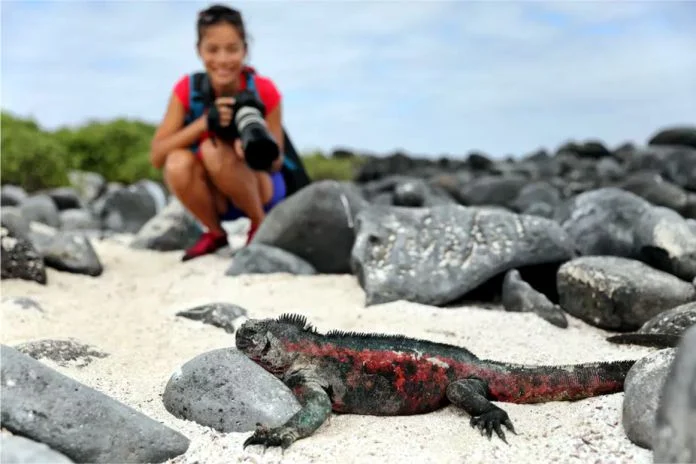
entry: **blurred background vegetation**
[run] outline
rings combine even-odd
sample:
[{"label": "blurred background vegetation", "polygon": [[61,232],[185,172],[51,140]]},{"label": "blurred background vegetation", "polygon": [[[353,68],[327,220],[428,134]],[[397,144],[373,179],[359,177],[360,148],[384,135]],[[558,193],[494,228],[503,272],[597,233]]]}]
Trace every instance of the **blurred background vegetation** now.
[{"label": "blurred background vegetation", "polygon": [[[109,181],[129,184],[145,178],[161,181],[161,172],[152,167],[149,160],[149,149],[155,126],[141,121],[121,119],[104,122],[100,121],[90,122],[76,128],[63,128],[53,131],[44,130],[32,119],[18,117],[3,110],[0,123],[1,145],[0,183],[20,185],[29,192],[47,188],[68,185],[67,173],[74,169],[99,173]],[[305,166],[312,180],[332,179],[343,180],[352,180],[365,158],[342,151],[338,151],[329,156],[318,152],[301,154]]]}]

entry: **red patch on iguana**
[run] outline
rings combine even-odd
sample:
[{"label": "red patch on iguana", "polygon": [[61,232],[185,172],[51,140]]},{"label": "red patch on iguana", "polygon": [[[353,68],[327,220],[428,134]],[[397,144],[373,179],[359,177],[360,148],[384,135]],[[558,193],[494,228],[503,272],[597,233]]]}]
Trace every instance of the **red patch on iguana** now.
[{"label": "red patch on iguana", "polygon": [[[582,364],[575,366],[517,366],[488,363],[484,360],[467,362],[430,353],[401,352],[390,350],[359,350],[333,344],[306,340],[296,342],[285,342],[285,349],[291,352],[299,352],[318,359],[326,358],[346,366],[342,371],[346,387],[354,391],[361,390],[366,396],[385,394],[385,381],[390,386],[389,391],[401,397],[398,414],[418,413],[435,410],[446,403],[446,389],[451,381],[474,376],[487,382],[491,400],[515,403],[533,403],[550,401],[573,400],[620,391],[623,386],[623,377],[605,378],[603,374],[611,370],[599,365]],[[346,407],[342,398],[335,398],[334,410],[342,412]]]}]

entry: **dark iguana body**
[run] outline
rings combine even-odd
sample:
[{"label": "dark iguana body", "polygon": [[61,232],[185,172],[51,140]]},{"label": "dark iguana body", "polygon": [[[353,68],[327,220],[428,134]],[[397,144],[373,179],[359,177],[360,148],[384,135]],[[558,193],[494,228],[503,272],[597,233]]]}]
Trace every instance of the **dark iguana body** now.
[{"label": "dark iguana body", "polygon": [[237,330],[236,339],[237,348],[262,367],[282,380],[298,398],[302,408],[282,426],[270,429],[260,426],[244,445],[261,444],[286,448],[297,439],[309,436],[327,419],[331,412],[371,415],[407,415],[431,412],[452,403],[464,409],[471,417],[471,426],[477,426],[490,437],[493,431],[505,441],[502,425],[515,432],[506,412],[490,402],[533,403],[579,399],[622,391],[625,376],[635,361],[601,362],[562,366],[527,366],[479,359],[465,348],[395,335],[366,334],[335,331],[320,334],[307,324],[304,316],[284,315],[277,319],[248,320]]}]

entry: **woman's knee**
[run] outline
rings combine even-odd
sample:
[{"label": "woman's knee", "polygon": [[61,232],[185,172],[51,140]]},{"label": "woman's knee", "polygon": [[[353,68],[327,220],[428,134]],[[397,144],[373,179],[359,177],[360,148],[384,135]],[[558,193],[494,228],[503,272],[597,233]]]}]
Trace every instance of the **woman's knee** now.
[{"label": "woman's knee", "polygon": [[166,182],[175,189],[184,187],[189,184],[194,178],[200,174],[201,167],[199,162],[191,151],[187,150],[175,150],[168,155],[166,159],[163,172]]}]

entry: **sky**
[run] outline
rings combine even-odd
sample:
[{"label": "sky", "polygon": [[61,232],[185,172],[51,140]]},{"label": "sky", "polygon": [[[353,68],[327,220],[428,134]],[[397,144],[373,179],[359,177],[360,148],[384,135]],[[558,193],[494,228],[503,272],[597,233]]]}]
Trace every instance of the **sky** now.
[{"label": "sky", "polygon": [[[660,127],[696,123],[696,1],[653,1],[426,1],[257,0],[227,3],[241,10],[251,37],[248,63],[274,81],[283,95],[283,122],[299,151],[346,148],[365,153],[384,154],[400,151],[419,157],[462,156],[477,149],[494,157],[522,156],[543,147],[552,151],[565,141],[598,138],[613,148],[626,141],[642,144]],[[1,107],[18,115],[34,117],[45,129],[81,124],[91,119],[135,118],[158,124],[177,78],[202,67],[195,49],[195,14],[212,2],[184,1],[24,1],[2,0]]]}]

